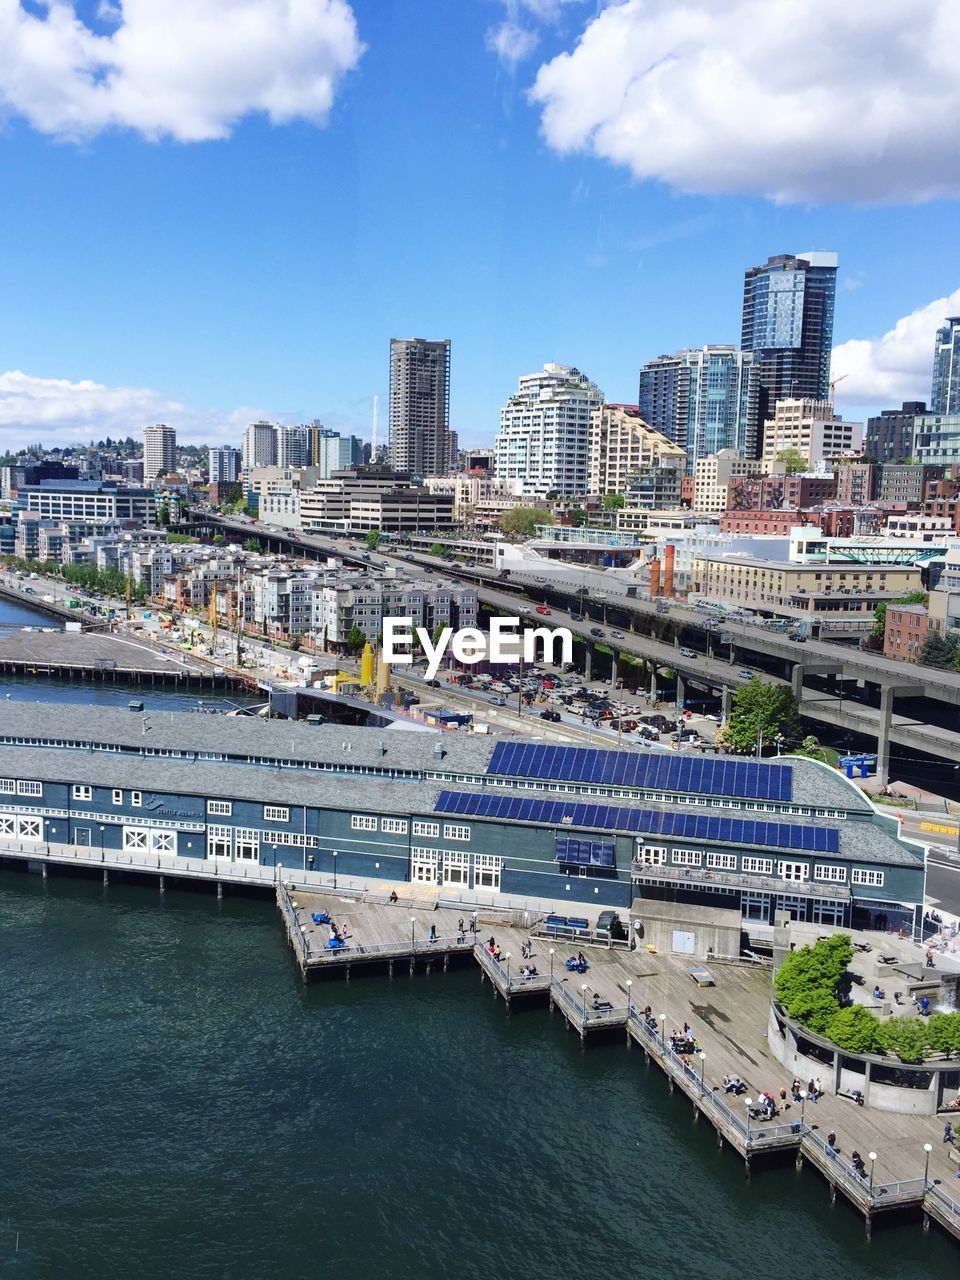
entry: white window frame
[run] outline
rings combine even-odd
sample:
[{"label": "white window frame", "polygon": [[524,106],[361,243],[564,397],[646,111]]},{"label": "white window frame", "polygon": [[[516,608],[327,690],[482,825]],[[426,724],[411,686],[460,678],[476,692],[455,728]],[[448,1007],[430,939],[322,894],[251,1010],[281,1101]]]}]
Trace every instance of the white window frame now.
[{"label": "white window frame", "polygon": [[17,821],[17,839],[31,841],[41,841],[43,837],[43,819],[39,816],[18,816]]},{"label": "white window frame", "polygon": [[175,854],[177,849],[176,832],[171,830],[151,830],[149,834],[151,852],[158,854]]},{"label": "white window frame", "polygon": [[779,862],[778,869],[779,878],[785,882],[801,883],[809,880],[809,864],[805,863],[784,860]]},{"label": "white window frame", "polygon": [[442,854],[441,871],[441,882],[443,886],[469,887],[470,854],[465,851],[444,850]]},{"label": "white window frame", "polygon": [[122,848],[124,852],[146,852],[148,847],[148,832],[147,828],[131,827],[124,827],[122,834]]},{"label": "white window frame", "polygon": [[123,805],[123,790],[116,788],[112,790],[112,805]]},{"label": "white window frame", "polygon": [[413,836],[418,836],[432,838],[439,838],[440,832],[440,827],[439,823],[414,820],[412,830]]},{"label": "white window frame", "polygon": [[439,851],[433,848],[413,847],[411,851],[411,882],[415,883],[432,884],[438,883],[439,873]]},{"label": "white window frame", "polygon": [[234,831],[234,853],[235,861],[259,863],[260,833],[257,829],[237,828]]},{"label": "white window frame", "polygon": [[847,877],[847,868],[842,866],[834,866],[827,864],[816,864],[814,868],[814,878],[816,881],[837,883],[846,883]]},{"label": "white window frame", "polygon": [[741,858],[741,870],[745,872],[767,875],[772,875],[773,871],[773,860],[746,855]]},{"label": "white window frame", "polygon": [[207,814],[213,816],[232,816],[232,802],[220,800],[208,800],[206,808]]},{"label": "white window frame", "polygon": [[233,828],[225,825],[207,825],[207,857],[220,857],[230,859],[232,855],[233,841]]},{"label": "white window frame", "polygon": [[443,838],[446,840],[457,840],[467,842],[471,839],[471,827],[457,824],[444,824],[443,831]]},{"label": "white window frame", "polygon": [[641,848],[639,860],[643,865],[656,866],[666,865],[667,859],[667,848],[664,846],[645,845]]},{"label": "white window frame", "polygon": [[404,819],[384,817],[381,822],[381,829],[383,833],[405,835],[408,833],[408,821]]},{"label": "white window frame", "polygon": [[93,792],[92,786],[80,784],[74,784],[72,787],[72,799],[77,800],[88,801],[92,800]]},{"label": "white window frame", "polygon": [[17,785],[14,779],[0,779],[0,793],[7,794],[16,794]]},{"label": "white window frame", "polygon": [[285,823],[289,822],[289,808],[280,806],[263,805],[263,820],[269,822]]},{"label": "white window frame", "polygon": [[736,871],[738,863],[737,855],[733,854],[717,852],[708,852],[706,856],[706,866],[711,869],[727,871]]},{"label": "white window frame", "polygon": [[351,829],[355,830],[370,831],[376,831],[378,827],[378,821],[376,817],[371,815],[357,814],[351,815]]},{"label": "white window frame", "polygon": [[142,792],[135,790],[131,792],[131,798],[130,802],[132,807],[142,807]]},{"label": "white window frame", "polygon": [[474,865],[474,890],[484,889],[496,892],[501,892],[502,873],[504,858],[493,855],[476,855]]},{"label": "white window frame", "polygon": [[15,837],[16,833],[16,818],[11,814],[0,814],[0,837]]},{"label": "white window frame", "polygon": [[698,867],[702,865],[702,851],[698,850],[683,849],[673,848],[671,855],[671,860],[674,865]]},{"label": "white window frame", "polygon": [[16,782],[16,794],[25,796],[42,797],[42,783],[38,781],[21,780]]},{"label": "white window frame", "polygon": [[870,869],[854,868],[851,875],[852,884],[875,887],[884,887],[885,872]]}]

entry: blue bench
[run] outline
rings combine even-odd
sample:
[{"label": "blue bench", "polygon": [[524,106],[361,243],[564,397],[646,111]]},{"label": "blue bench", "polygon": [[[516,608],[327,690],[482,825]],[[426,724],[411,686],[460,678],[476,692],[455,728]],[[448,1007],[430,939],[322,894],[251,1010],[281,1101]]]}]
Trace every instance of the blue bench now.
[{"label": "blue bench", "polygon": [[312,913],[311,918],[314,924],[328,924],[331,922],[331,918],[327,912],[317,912],[316,913]]}]

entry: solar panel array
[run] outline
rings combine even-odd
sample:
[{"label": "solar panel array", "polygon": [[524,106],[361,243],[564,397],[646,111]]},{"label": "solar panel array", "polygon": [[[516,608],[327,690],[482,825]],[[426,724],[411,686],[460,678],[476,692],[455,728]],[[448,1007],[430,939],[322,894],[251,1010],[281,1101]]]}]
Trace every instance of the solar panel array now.
[{"label": "solar panel array", "polygon": [[495,746],[487,772],[500,775],[604,785],[621,785],[649,789],[789,802],[792,798],[793,769],[790,765],[751,761],[735,761],[661,753],[637,754],[621,751],[508,742],[500,742]]},{"label": "solar panel array", "polygon": [[562,863],[606,867],[615,867],[615,844],[611,841],[600,841],[557,836],[555,841],[556,853],[555,861]]},{"label": "solar panel array", "polygon": [[497,795],[488,795],[442,790],[435,809],[439,813],[500,818],[543,825],[571,825],[579,828],[616,830],[716,843],[765,846],[824,853],[839,853],[839,832],[837,828],[654,810],[631,807]]}]

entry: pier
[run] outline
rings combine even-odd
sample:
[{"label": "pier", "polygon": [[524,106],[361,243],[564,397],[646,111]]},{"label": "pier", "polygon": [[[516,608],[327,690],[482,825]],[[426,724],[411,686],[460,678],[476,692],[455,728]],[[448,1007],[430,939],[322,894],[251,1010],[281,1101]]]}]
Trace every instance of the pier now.
[{"label": "pier", "polygon": [[166,651],[132,640],[111,635],[88,632],[36,631],[17,630],[0,636],[0,673],[23,677],[33,675],[59,678],[81,682],[104,682],[214,689],[237,686],[237,682],[226,672],[217,673],[213,665],[200,663],[180,652]]}]

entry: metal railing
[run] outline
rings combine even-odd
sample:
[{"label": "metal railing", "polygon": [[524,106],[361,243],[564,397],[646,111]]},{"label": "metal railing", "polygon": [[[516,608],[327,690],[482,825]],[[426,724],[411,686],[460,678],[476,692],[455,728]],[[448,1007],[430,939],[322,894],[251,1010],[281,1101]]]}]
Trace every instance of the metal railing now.
[{"label": "metal railing", "polygon": [[[796,896],[837,899],[847,902],[852,898],[850,887],[816,881],[785,880],[758,874],[716,870],[704,870],[696,867],[649,864],[634,858],[632,866],[633,879],[652,882],[688,882],[693,885],[708,884],[750,891],[755,890],[789,897]],[[789,850],[788,854],[800,856],[801,850]]]},{"label": "metal railing", "polygon": [[331,948],[324,944],[315,945],[305,933],[305,955],[308,960],[333,961],[343,958],[356,959],[427,956],[432,953],[454,952],[471,952],[474,945],[471,936],[461,940],[461,935],[439,936],[432,940],[411,938],[411,940],[382,943],[363,943],[349,939],[342,945]]}]

